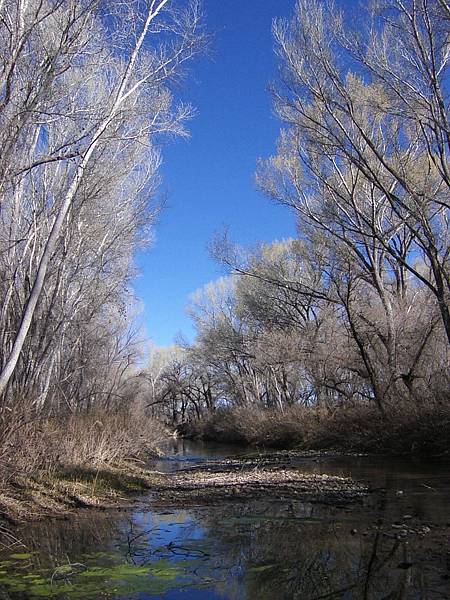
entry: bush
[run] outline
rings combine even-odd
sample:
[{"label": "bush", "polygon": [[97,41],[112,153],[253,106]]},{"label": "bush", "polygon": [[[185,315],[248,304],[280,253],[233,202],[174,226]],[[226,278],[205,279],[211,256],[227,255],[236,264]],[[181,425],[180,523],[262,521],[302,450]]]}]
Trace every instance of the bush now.
[{"label": "bush", "polygon": [[305,445],[310,448],[335,448],[344,450],[383,453],[441,454],[450,451],[450,409],[448,405],[431,404],[423,406],[417,405],[400,405],[390,410],[387,418],[383,419],[378,411],[372,406],[362,406],[344,408],[334,413],[322,414],[319,419],[311,420],[305,438]]}]

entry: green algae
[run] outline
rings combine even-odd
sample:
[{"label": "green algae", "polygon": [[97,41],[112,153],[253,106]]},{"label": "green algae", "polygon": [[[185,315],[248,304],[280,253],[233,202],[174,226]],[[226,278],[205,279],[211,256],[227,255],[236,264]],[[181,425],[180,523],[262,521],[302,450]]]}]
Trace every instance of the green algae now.
[{"label": "green algae", "polygon": [[27,560],[31,558],[36,553],[16,553],[8,555],[10,558],[16,560]]},{"label": "green algae", "polygon": [[0,588],[5,588],[10,592],[25,592],[28,599],[49,598],[60,598],[78,600],[105,597],[118,597],[135,593],[144,592],[155,594],[162,594],[180,585],[185,579],[184,575],[186,566],[182,560],[174,564],[166,559],[161,559],[151,564],[143,565],[136,565],[128,563],[122,563],[111,566],[87,566],[83,572],[74,572],[75,565],[68,564],[57,568],[52,573],[48,572],[45,578],[38,572],[27,572],[22,568],[6,571],[0,571]]}]

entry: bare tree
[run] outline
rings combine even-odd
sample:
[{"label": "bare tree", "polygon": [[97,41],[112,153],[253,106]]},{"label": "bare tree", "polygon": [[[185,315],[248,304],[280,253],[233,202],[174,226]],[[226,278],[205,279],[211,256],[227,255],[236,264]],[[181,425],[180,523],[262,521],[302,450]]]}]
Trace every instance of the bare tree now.
[{"label": "bare tree", "polygon": [[[26,346],[42,350],[39,335],[68,332],[79,313],[81,329],[95,318],[103,303],[119,302],[131,272],[131,257],[136,245],[144,242],[154,213],[148,205],[157,183],[156,175],[159,163],[158,142],[161,134],[185,135],[183,124],[193,113],[188,105],[174,106],[170,85],[181,73],[183,64],[204,46],[205,37],[201,30],[199,5],[194,1],[180,6],[169,0],[121,3],[112,7],[98,2],[62,0],[58,2],[2,2],[0,26],[3,48],[0,69],[0,137],[3,149],[0,165],[0,193],[1,213],[0,248],[4,269],[1,331],[4,351],[0,377],[0,394],[4,394]],[[43,367],[33,351],[32,371]],[[54,357],[49,359],[52,371],[56,365]],[[56,320],[55,307],[61,307]]]},{"label": "bare tree", "polygon": [[[260,183],[270,195],[298,211],[300,218],[327,232],[348,248],[362,268],[369,272],[383,302],[387,320],[392,322],[388,296],[384,290],[380,270],[393,273],[399,285],[404,286],[406,272],[430,289],[437,301],[447,336],[450,342],[448,196],[449,190],[448,167],[449,140],[448,109],[448,30],[444,21],[445,5],[437,0],[430,2],[392,0],[388,5],[375,3],[365,17],[367,27],[348,28],[342,15],[319,2],[298,2],[292,21],[280,20],[273,25],[284,86],[274,90],[276,110],[288,128],[281,138],[279,156],[270,160],[260,172]],[[390,322],[391,346],[396,344]]]}]

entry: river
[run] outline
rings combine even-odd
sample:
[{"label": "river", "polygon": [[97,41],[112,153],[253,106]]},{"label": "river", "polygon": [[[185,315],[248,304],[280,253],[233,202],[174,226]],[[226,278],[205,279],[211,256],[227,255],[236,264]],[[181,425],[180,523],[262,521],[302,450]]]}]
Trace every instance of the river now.
[{"label": "river", "polygon": [[[419,600],[450,599],[450,462],[446,460],[421,460],[360,456],[314,456],[295,459],[293,466],[309,473],[349,476],[366,483],[374,490],[362,503],[346,506],[331,506],[279,498],[229,502],[219,505],[182,507],[159,502],[153,495],[140,498],[132,509],[116,511],[82,511],[74,516],[44,520],[18,530],[17,534],[26,545],[0,554],[0,600],[30,600],[40,598],[70,599],[197,600]],[[168,472],[210,460],[245,453],[246,449],[179,440],[168,443],[165,458],[157,461],[155,468]]]}]

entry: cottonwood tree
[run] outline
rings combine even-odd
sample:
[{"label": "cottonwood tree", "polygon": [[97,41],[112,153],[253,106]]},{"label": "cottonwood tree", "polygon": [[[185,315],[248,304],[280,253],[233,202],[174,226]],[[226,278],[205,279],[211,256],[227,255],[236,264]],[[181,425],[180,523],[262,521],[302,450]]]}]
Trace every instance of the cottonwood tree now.
[{"label": "cottonwood tree", "polygon": [[[434,379],[442,382],[441,373],[445,370],[447,350],[442,344],[443,329],[436,304],[426,288],[400,281],[394,275],[389,262],[380,260],[373,269],[360,259],[360,248],[352,231],[347,233],[349,244],[326,229],[334,217],[330,209],[331,215],[323,211],[323,225],[312,222],[307,228],[303,220],[302,239],[264,246],[257,252],[239,260],[239,253],[224,241],[215,244],[215,254],[236,273],[236,302],[230,304],[251,333],[252,365],[264,373],[271,371],[274,375],[275,390],[270,388],[268,395],[279,397],[280,386],[276,379],[276,371],[283,375],[290,364],[290,381],[296,381],[293,370],[304,383],[296,400],[331,406],[337,402],[374,401],[384,415],[402,401],[424,401],[436,397],[430,386]],[[279,354],[279,367],[266,356],[275,339],[281,346],[271,349],[272,359]],[[296,339],[295,350],[291,355],[285,351],[291,344],[290,339]],[[433,353],[442,358],[431,365],[428,358]],[[386,301],[391,312],[386,316]]]},{"label": "cottonwood tree", "polygon": [[274,199],[294,209],[298,216],[301,235],[317,248],[324,247],[329,258],[328,276],[334,283],[334,294],[344,311],[350,333],[358,348],[380,408],[386,397],[401,398],[411,393],[411,374],[438,326],[434,309],[425,299],[428,309],[423,331],[415,340],[416,350],[408,345],[408,360],[401,316],[409,313],[423,286],[433,294],[448,339],[449,333],[448,140],[448,33],[442,19],[445,6],[439,2],[393,2],[373,3],[363,22],[351,28],[336,10],[317,2],[298,2],[293,20],[276,20],[274,30],[281,67],[282,85],[273,88],[276,110],[286,126],[280,138],[278,155],[260,164],[257,177],[260,187]]},{"label": "cottonwood tree", "polygon": [[149,384],[146,389],[146,397],[145,408],[154,416],[158,416],[173,424],[181,424],[194,418],[199,419],[205,411],[210,411],[214,410],[215,391],[213,392],[211,379],[207,363],[203,358],[199,361],[194,348],[187,348],[175,345],[165,348],[156,349],[152,352],[149,365],[140,373],[140,377]]},{"label": "cottonwood tree", "polygon": [[446,365],[446,341],[439,313],[434,299],[425,286],[408,286],[399,294],[394,277],[385,284],[391,295],[395,327],[402,330],[395,356],[402,376],[396,387],[393,382],[386,355],[388,333],[383,305],[371,278],[359,268],[352,255],[336,245],[336,238],[324,239],[322,230],[318,236],[263,245],[239,262],[230,263],[239,253],[222,246],[225,261],[233,265],[234,273],[209,284],[193,295],[190,309],[197,331],[196,341],[182,350],[158,372],[158,387],[152,397],[165,416],[176,423],[201,418],[218,407],[245,407],[256,413],[269,409],[282,412],[293,406],[314,406],[332,413],[344,406],[355,406],[375,403],[385,417],[395,411],[443,400],[448,383]]},{"label": "cottonwood tree", "polygon": [[[132,254],[137,245],[145,243],[154,212],[148,204],[156,186],[159,161],[158,143],[162,134],[185,135],[184,122],[193,114],[189,106],[174,104],[170,86],[180,75],[183,64],[204,46],[205,37],[201,30],[199,3],[164,0],[113,4],[94,1],[12,2],[0,2],[1,61],[0,66],[0,139],[3,151],[0,161],[0,241],[3,299],[0,328],[3,353],[0,378],[0,396],[14,383],[15,393],[24,382],[23,375],[28,368],[31,379],[39,379],[44,392],[56,363],[63,381],[69,374],[62,363],[68,348],[82,344],[86,331],[101,328],[115,311],[123,311],[127,285],[132,272]],[[85,352],[80,350],[84,357],[72,372],[84,368]]]},{"label": "cottonwood tree", "polygon": [[222,398],[237,404],[243,404],[260,403],[264,395],[264,385],[263,378],[256,367],[254,360],[255,356],[253,346],[255,339],[255,333],[241,317],[236,309],[235,280],[229,276],[210,283],[199,290],[192,296],[189,309],[197,330],[196,349],[198,354],[202,355],[216,381],[220,381],[222,388],[219,394]]},{"label": "cottonwood tree", "polygon": [[449,142],[448,70],[450,57],[448,41],[448,4],[435,0],[425,3],[419,0],[375,2],[352,29],[347,26],[345,18],[335,10],[321,3],[299,0],[292,20],[275,21],[274,31],[284,85],[274,89],[275,107],[286,128],[280,143],[280,153],[261,169],[260,182],[267,192],[296,210],[301,218],[339,239],[366,271],[370,272],[383,304],[390,333],[390,355],[394,356],[395,339],[388,297],[380,271],[391,273],[400,287],[404,287],[407,273],[430,290],[436,299],[447,336],[450,342],[449,285],[449,189],[448,166]]},{"label": "cottonwood tree", "polygon": [[[389,337],[383,304],[370,278],[359,270],[351,256],[336,245],[334,237],[327,241],[321,234],[317,240],[291,240],[265,247],[235,266],[234,284],[227,293],[226,302],[221,302],[216,287],[209,285],[207,299],[196,303],[201,325],[193,349],[203,357],[204,363],[213,366],[217,382],[223,382],[221,393],[230,405],[254,405],[256,411],[268,406],[280,410],[293,404],[314,405],[333,411],[340,406],[374,402],[385,417],[399,406],[406,407],[439,399],[446,388],[446,344],[441,319],[433,297],[425,287],[413,287],[396,296],[390,289],[397,338],[396,359],[400,376],[396,380],[390,369],[386,349]],[[256,395],[249,394],[249,390],[257,390]],[[390,288],[397,289],[393,279]]]}]

